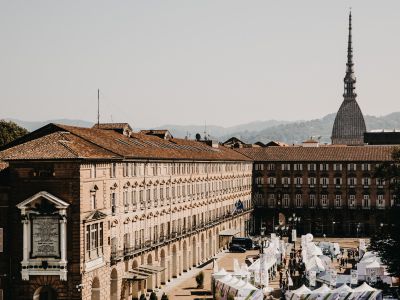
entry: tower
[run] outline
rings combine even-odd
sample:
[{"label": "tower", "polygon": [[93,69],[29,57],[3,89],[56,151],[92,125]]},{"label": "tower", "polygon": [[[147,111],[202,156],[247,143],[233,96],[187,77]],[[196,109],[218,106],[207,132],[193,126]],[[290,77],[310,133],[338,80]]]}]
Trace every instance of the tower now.
[{"label": "tower", "polygon": [[344,99],[339,109],[334,122],[331,139],[332,139],[332,144],[355,145],[363,145],[363,140],[364,132],[366,132],[366,127],[363,115],[359,106],[356,100],[357,95],[355,92],[355,88],[356,78],[354,74],[353,52],[352,43],[352,16],[350,11],[349,16],[349,25],[346,71],[344,79],[344,93],[343,95]]}]

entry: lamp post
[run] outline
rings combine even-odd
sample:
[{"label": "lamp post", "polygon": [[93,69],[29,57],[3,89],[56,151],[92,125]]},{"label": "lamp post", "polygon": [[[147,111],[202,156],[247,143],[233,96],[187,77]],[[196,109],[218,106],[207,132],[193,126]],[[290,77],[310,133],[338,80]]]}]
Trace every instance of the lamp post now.
[{"label": "lamp post", "polygon": [[[301,217],[297,216],[296,215],[294,212],[292,216],[288,218],[289,223],[291,226],[292,231],[293,229],[296,230],[296,236],[297,234],[297,224],[301,221]],[[296,246],[296,244],[295,246],[296,241],[292,236],[292,241],[294,244],[294,250]],[[293,231],[292,232],[293,234]]]}]

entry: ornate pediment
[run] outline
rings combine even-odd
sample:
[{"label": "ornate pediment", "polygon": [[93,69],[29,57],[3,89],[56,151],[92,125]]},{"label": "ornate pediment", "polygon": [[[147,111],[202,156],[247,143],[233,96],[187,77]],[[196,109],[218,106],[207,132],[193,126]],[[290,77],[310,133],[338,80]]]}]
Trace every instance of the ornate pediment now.
[{"label": "ornate pediment", "polygon": [[96,210],[92,212],[88,214],[89,215],[85,218],[85,222],[89,222],[98,220],[106,218],[107,215],[104,213],[98,210]]},{"label": "ornate pediment", "polygon": [[18,207],[21,211],[23,215],[28,211],[37,212],[43,214],[51,214],[58,211],[65,211],[70,204],[45,191],[42,191],[17,204],[17,209]]}]

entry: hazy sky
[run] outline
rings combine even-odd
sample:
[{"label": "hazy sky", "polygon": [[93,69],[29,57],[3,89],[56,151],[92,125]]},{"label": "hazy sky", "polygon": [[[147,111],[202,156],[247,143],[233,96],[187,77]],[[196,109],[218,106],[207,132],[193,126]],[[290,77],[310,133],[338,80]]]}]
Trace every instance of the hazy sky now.
[{"label": "hazy sky", "polygon": [[148,127],[166,124],[211,124],[227,126],[256,120],[279,119],[289,120],[318,118],[328,113],[337,111],[342,101],[343,79],[345,72],[348,9],[352,5],[354,54],[358,101],[364,114],[381,115],[400,110],[400,1],[340,1],[303,0],[281,1],[188,0],[174,1],[165,0],[155,1],[0,1],[0,117],[40,120],[59,118],[73,118],[95,121],[97,113],[97,87],[101,92],[101,121],[128,121],[134,126]]}]

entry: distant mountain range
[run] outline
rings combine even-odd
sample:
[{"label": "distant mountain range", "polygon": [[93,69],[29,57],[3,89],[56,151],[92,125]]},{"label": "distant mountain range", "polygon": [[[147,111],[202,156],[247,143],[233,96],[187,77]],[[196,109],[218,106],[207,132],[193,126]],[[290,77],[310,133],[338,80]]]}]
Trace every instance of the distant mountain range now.
[{"label": "distant mountain range", "polygon": [[[319,138],[322,143],[329,143],[334,120],[336,114],[328,114],[322,118],[306,121],[281,121],[277,120],[257,121],[230,127],[214,126],[207,126],[206,130],[210,138],[218,140],[222,142],[234,136],[248,143],[253,143],[260,141],[265,143],[272,140],[284,142],[290,144],[297,144],[311,137]],[[367,130],[388,129],[400,128],[400,112],[395,112],[388,115],[379,117],[365,115]],[[32,131],[49,123],[58,123],[77,126],[90,127],[94,124],[89,121],[65,119],[50,120],[41,122],[31,122],[14,119],[6,119],[14,122],[30,131]],[[188,135],[193,140],[197,132],[204,136],[205,126],[195,125],[175,125],[171,124],[153,128],[151,129],[168,129],[174,137],[178,137],[183,138]]]}]

